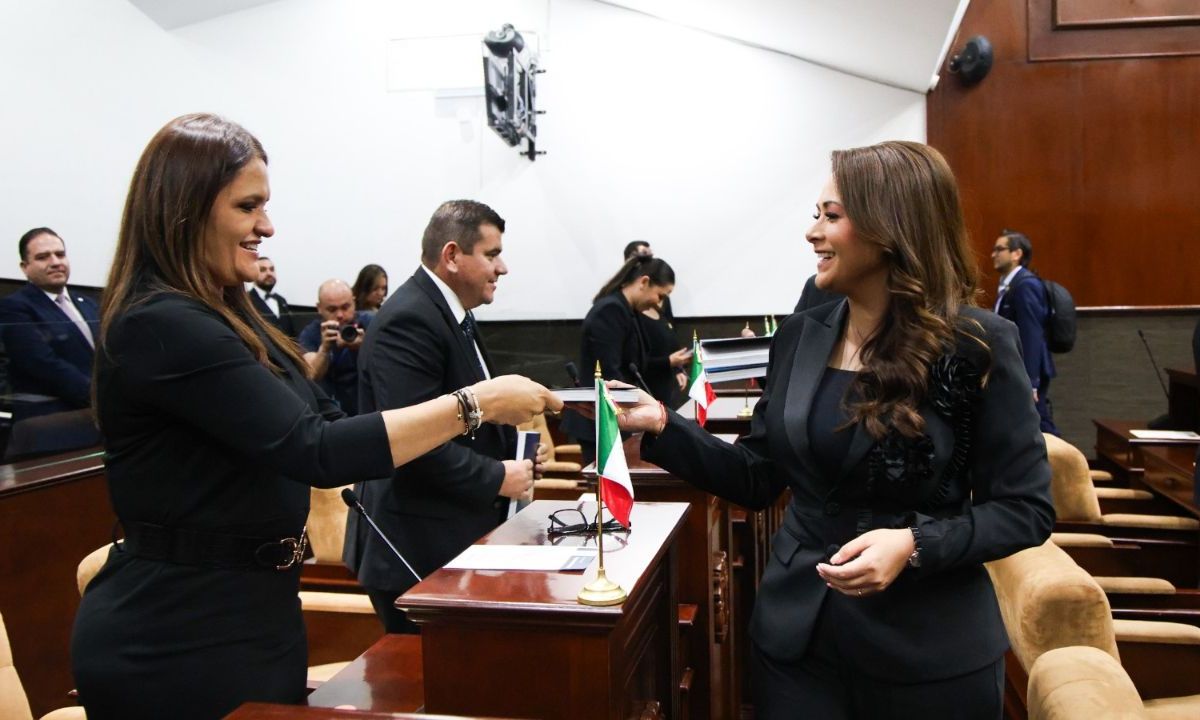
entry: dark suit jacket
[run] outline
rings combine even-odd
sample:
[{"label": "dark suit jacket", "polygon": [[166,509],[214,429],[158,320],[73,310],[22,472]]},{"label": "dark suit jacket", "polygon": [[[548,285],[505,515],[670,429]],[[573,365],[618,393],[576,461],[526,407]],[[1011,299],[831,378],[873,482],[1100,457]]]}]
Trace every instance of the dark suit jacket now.
[{"label": "dark suit jacket", "polygon": [[[37,287],[31,284],[26,285],[0,302],[0,327],[9,361],[9,379],[13,393],[46,396],[50,398],[42,401],[20,401],[13,406],[16,414],[29,417],[89,406],[94,350],[74,322]],[[68,289],[69,296],[91,329],[94,338],[99,337],[99,312],[95,302]]]},{"label": "dark suit jacket", "polygon": [[273,297],[279,302],[280,315],[276,316],[263,298],[256,286],[247,291],[253,305],[263,318],[290,337],[296,337],[298,331],[295,324],[289,305],[284,297],[272,292]]},{"label": "dark suit jacket", "polygon": [[[439,568],[499,524],[508,506],[508,499],[497,496],[505,475],[501,460],[514,457],[516,437],[514,428],[485,423],[473,438],[461,436],[396,470],[390,482],[358,484],[357,491],[367,511],[422,577]],[[439,289],[421,268],[386,301],[370,325],[359,355],[359,413],[403,407],[427,401],[484,379],[477,368],[474,351],[450,311]],[[403,592],[416,581],[368,526],[351,512],[347,526],[344,560],[366,588]],[[481,339],[479,344],[490,369],[491,365]]]},{"label": "dark suit jacket", "polygon": [[[864,672],[896,682],[933,680],[968,672],[996,661],[1007,647],[1007,637],[984,563],[1045,541],[1055,518],[1049,491],[1050,470],[1036,412],[1028,394],[1012,325],[985,311],[969,307],[962,314],[980,324],[991,351],[991,369],[985,388],[971,406],[974,417],[968,454],[958,464],[960,472],[947,475],[956,443],[955,428],[927,402],[920,408],[933,449],[923,462],[900,462],[904,475],[886,483],[902,489],[886,501],[870,489],[853,492],[848,479],[867,474],[875,442],[860,425],[854,427],[848,455],[836,479],[822,476],[809,443],[808,423],[814,395],[845,320],[846,302],[810,309],[782,327],[773,339],[767,389],[754,410],[750,435],[731,446],[674,413],[661,436],[643,438],[642,456],[706,490],[752,509],[766,508],[788,487],[793,494],[760,584],[750,635],[764,653],[783,662],[802,659],[823,603],[837,611],[841,651]],[[829,590],[814,568],[836,547],[873,528],[914,526],[920,526],[922,568],[904,570],[891,587],[878,595],[854,599]],[[987,357],[965,340],[956,351],[977,366],[986,367]],[[929,472],[916,491],[903,490],[921,466]]]},{"label": "dark suit jacket", "polygon": [[593,377],[597,360],[600,364],[602,375],[605,379],[614,379],[636,385],[640,384],[630,370],[630,363],[636,363],[644,375],[648,360],[647,343],[636,314],[620,291],[616,291],[597,300],[583,321],[580,357],[581,361],[580,371],[586,385],[588,379]]},{"label": "dark suit jacket", "polygon": [[809,277],[805,284],[800,297],[794,309],[793,315],[819,306],[840,300],[845,297],[837,293],[822,290],[815,285],[816,274]]},{"label": "dark suit jacket", "polygon": [[1056,376],[1056,370],[1045,337],[1045,326],[1049,312],[1047,303],[1045,286],[1037,275],[1023,267],[1013,278],[997,309],[997,314],[1015,323],[1018,330],[1024,363],[1033,389],[1039,389],[1043,378],[1052,378]]}]

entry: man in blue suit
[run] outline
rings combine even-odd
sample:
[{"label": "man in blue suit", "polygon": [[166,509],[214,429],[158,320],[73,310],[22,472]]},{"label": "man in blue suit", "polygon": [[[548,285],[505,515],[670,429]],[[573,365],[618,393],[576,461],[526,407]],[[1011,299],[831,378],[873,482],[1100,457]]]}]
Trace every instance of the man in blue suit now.
[{"label": "man in blue suit", "polygon": [[[29,283],[0,302],[0,330],[8,360],[9,382],[13,396],[14,430],[9,454],[51,450],[95,442],[98,438],[83,409],[89,407],[94,348],[99,332],[99,314],[95,301],[67,289],[70,267],[64,242],[52,229],[42,227],[29,230],[19,240],[20,267]],[[37,433],[22,433],[19,426],[32,418],[73,411],[70,427],[39,424]],[[21,435],[30,435],[35,445],[20,442]]]},{"label": "man in blue suit", "polygon": [[1024,364],[1029,377],[1043,432],[1059,435],[1048,402],[1048,392],[1050,381],[1057,373],[1044,335],[1049,312],[1045,286],[1039,277],[1028,267],[1033,255],[1032,245],[1028,237],[1019,232],[1004,230],[994,244],[992,258],[994,267],[1001,278],[994,312],[1018,325]]}]

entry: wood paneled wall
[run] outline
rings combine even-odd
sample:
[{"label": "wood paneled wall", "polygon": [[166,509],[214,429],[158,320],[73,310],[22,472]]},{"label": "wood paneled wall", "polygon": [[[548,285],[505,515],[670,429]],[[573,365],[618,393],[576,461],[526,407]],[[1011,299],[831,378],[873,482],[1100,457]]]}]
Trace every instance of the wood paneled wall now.
[{"label": "wood paneled wall", "polygon": [[[1033,268],[1067,287],[1081,306],[1200,305],[1200,119],[1200,55],[1186,54],[1200,49],[1200,26],[1179,18],[1169,29],[1173,42],[1166,50],[1152,44],[1167,28],[1154,28],[1140,47],[1132,34],[1148,31],[1134,22],[1084,30],[1054,26],[1054,0],[977,0],[970,4],[950,54],[958,51],[969,36],[986,35],[995,49],[993,71],[975,87],[965,87],[948,72],[927,99],[928,141],[944,153],[959,179],[972,240],[989,290],[997,284],[988,253],[1001,229],[1007,227],[1029,234],[1034,246]],[[1071,59],[1030,61],[1031,49],[1051,36],[1069,34]]]}]

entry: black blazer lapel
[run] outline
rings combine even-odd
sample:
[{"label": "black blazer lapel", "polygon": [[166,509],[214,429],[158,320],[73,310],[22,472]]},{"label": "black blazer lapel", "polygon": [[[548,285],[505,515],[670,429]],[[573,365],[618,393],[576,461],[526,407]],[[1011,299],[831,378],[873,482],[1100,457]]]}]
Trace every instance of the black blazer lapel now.
[{"label": "black blazer lapel", "polygon": [[828,363],[829,357],[835,344],[846,313],[846,303],[842,302],[832,310],[826,318],[820,319],[809,315],[804,317],[805,324],[793,355],[786,394],[784,413],[784,423],[790,444],[809,472],[815,474],[816,468],[810,450],[807,431],[808,419],[816,389]]},{"label": "black blazer lapel", "polygon": [[445,299],[441,290],[428,275],[423,268],[418,268],[413,277],[417,285],[439,311],[442,317],[446,330],[453,339],[459,349],[458,360],[464,364],[466,377],[474,377],[478,382],[486,379],[481,376],[474,360],[475,350],[471,345],[461,327],[457,322]]}]

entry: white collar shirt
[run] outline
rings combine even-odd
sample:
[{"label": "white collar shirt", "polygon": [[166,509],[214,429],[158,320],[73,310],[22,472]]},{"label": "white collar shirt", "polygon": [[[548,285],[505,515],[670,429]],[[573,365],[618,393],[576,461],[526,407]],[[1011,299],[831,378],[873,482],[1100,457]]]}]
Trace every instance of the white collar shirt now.
[{"label": "white collar shirt", "polygon": [[[422,263],[421,268],[431,279],[441,292],[454,318],[456,324],[460,326],[466,317],[467,311],[456,294],[446,283]],[[491,378],[490,371],[483,357],[477,342],[475,342],[474,348],[479,360],[479,364],[482,369],[486,380]]]}]

